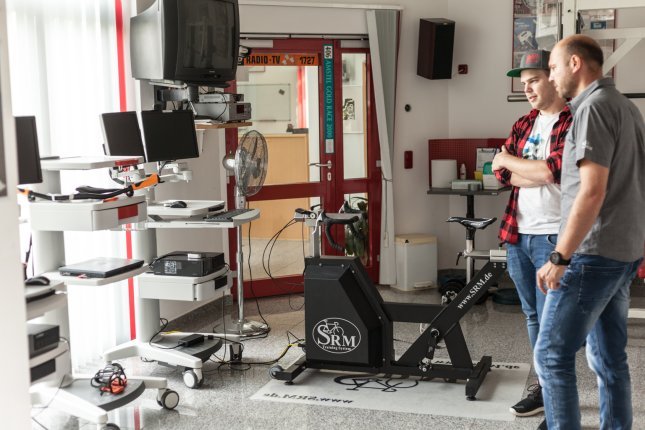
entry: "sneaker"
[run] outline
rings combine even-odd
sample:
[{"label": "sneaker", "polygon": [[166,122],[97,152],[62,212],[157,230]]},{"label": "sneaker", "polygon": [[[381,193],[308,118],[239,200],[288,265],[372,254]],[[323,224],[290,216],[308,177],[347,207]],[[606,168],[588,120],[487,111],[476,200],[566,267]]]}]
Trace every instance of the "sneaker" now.
[{"label": "sneaker", "polygon": [[528,396],[510,408],[510,412],[516,416],[524,417],[534,415],[544,411],[544,405],[541,390],[541,386],[538,384],[533,384],[528,387]]},{"label": "sneaker", "polygon": [[536,430],[548,430],[546,419],[544,419],[538,427],[538,429]]}]

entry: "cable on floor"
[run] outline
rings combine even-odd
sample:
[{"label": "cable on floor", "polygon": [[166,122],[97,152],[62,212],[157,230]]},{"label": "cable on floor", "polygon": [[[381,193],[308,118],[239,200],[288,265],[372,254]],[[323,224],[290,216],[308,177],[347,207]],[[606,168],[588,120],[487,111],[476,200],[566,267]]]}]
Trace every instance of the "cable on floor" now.
[{"label": "cable on floor", "polygon": [[[297,311],[303,308],[304,303],[298,307],[294,307],[292,304],[291,299],[294,294],[301,296],[301,293],[295,292],[281,288],[285,286],[290,287],[297,287],[302,288],[304,283],[293,283],[281,281],[274,277],[271,271],[270,262],[273,249],[283,231],[297,222],[296,220],[290,220],[279,230],[271,237],[265,246],[262,256],[262,264],[265,272],[273,282],[275,286],[279,288],[281,293],[288,295],[288,301],[290,309]],[[303,260],[304,258],[304,232],[302,233],[303,253]],[[267,250],[269,251],[267,256]]]}]

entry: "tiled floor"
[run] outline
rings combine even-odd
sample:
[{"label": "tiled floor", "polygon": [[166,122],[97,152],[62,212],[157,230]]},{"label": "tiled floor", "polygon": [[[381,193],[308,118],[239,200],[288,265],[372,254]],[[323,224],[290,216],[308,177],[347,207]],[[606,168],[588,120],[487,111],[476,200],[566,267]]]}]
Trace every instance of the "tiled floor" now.
[{"label": "tiled floor", "polygon": [[[179,392],[181,400],[175,411],[166,411],[158,408],[153,390],[147,391],[136,401],[110,414],[110,420],[124,429],[213,429],[218,428],[241,429],[400,429],[536,429],[543,417],[519,418],[512,422],[505,422],[354,409],[290,404],[248,400],[252,395],[269,380],[267,365],[252,365],[240,370],[210,362],[205,363],[206,378],[202,388],[194,390],[185,387],[179,371],[144,362],[138,359],[129,359],[122,362],[128,374],[141,374],[167,377],[171,388]],[[460,321],[473,358],[491,354],[496,362],[531,362],[531,357],[523,317],[518,306],[498,305],[489,300],[484,305],[475,307]],[[287,331],[301,337],[304,333],[303,297],[292,296],[264,299],[259,302],[262,313],[273,329],[267,338],[245,341],[244,360],[250,362],[264,362],[279,356],[287,344]],[[632,376],[635,430],[645,428],[645,320],[632,320],[629,325],[630,340],[628,350]],[[595,380],[581,352],[578,358],[578,376],[584,429],[598,428],[597,397]],[[54,411],[34,409],[33,415],[46,429],[92,429],[93,425]],[[404,293],[383,287],[378,289],[387,301],[437,302],[438,294],[434,291]],[[413,340],[418,332],[418,324],[395,324],[395,337],[403,341]],[[212,314],[184,329],[210,331],[218,316],[218,307],[213,307]],[[247,315],[253,319],[259,319],[254,301],[247,301]],[[282,361],[291,362],[301,353],[292,349]],[[645,305],[643,298],[635,298],[632,303]],[[33,429],[42,428],[34,422]]]}]

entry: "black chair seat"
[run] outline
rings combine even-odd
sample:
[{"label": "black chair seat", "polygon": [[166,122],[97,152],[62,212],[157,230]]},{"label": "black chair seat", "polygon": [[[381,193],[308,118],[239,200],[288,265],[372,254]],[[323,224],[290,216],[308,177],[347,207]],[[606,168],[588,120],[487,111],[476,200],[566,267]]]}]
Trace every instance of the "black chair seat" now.
[{"label": "black chair seat", "polygon": [[484,229],[491,224],[497,220],[497,218],[475,218],[455,217],[451,217],[445,222],[457,222],[467,228],[480,229]]}]

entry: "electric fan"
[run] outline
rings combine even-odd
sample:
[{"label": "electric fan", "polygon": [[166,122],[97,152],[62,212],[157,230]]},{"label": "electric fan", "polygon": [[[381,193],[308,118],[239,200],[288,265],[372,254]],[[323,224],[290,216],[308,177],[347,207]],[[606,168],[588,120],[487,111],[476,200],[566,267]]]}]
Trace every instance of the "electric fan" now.
[{"label": "electric fan", "polygon": [[240,141],[234,156],[229,155],[224,158],[223,164],[226,169],[234,172],[236,184],[235,185],[235,205],[236,209],[244,208],[246,204],[246,197],[256,195],[260,190],[266,177],[268,162],[268,154],[266,141],[263,135],[255,130],[251,130],[245,134]]},{"label": "electric fan", "polygon": [[[224,157],[222,163],[227,170],[234,172],[235,178],[235,209],[244,209],[246,205],[246,198],[259,192],[265,180],[268,166],[268,152],[266,140],[262,134],[253,130],[246,133],[240,141],[234,156],[230,154]],[[239,224],[236,228],[237,244],[237,282],[238,320],[226,331],[240,336],[256,336],[266,334],[269,330],[267,325],[259,322],[249,321],[244,318],[243,268],[244,264],[242,249],[242,228]]]}]

